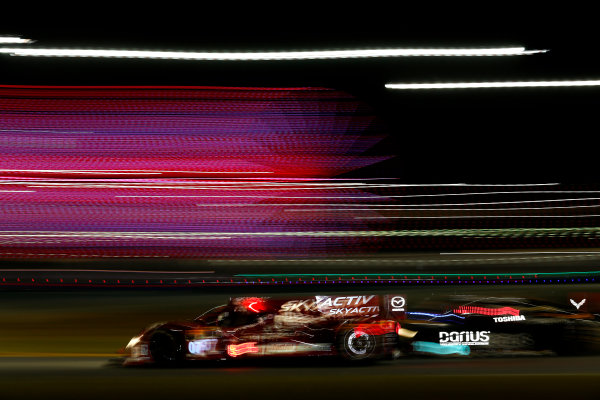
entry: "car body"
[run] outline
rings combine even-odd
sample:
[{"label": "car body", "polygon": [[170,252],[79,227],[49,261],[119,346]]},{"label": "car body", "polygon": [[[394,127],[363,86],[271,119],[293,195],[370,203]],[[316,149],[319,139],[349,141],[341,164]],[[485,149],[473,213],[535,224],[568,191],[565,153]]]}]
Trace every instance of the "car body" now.
[{"label": "car body", "polygon": [[398,352],[397,338],[400,328],[399,321],[402,307],[390,308],[387,303],[405,303],[402,296],[355,295],[351,296],[313,296],[301,298],[278,299],[255,297],[240,297],[231,299],[227,304],[213,308],[195,319],[187,321],[176,321],[153,324],[131,340],[125,349],[125,365],[148,364],[170,365],[185,361],[212,360],[258,357],[299,356],[341,356],[350,360],[363,360],[392,356]]},{"label": "car body", "polygon": [[171,365],[186,361],[219,360],[290,356],[338,356],[348,360],[368,360],[407,355],[460,356],[516,354],[555,354],[597,351],[600,341],[600,322],[598,314],[582,309],[566,310],[560,307],[527,299],[463,296],[410,308],[405,295],[346,295],[324,296],[319,295],[295,298],[241,297],[231,299],[227,304],[213,308],[195,319],[186,321],[175,321],[153,324],[132,339],[126,347],[124,365],[154,364]]},{"label": "car body", "polygon": [[443,302],[441,309],[432,304],[427,307],[421,306],[419,310],[411,310],[405,313],[406,318],[402,324],[405,329],[417,332],[409,342],[404,342],[405,353],[419,354],[479,356],[490,355],[575,354],[597,352],[600,347],[600,321],[599,314],[594,314],[594,304],[582,309],[533,299],[471,296],[454,296]]}]

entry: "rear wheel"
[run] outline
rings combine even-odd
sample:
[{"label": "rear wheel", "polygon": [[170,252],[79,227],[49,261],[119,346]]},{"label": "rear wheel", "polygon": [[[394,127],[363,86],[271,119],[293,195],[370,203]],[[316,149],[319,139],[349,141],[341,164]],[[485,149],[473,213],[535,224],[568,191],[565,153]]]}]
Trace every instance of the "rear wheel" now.
[{"label": "rear wheel", "polygon": [[348,329],[341,332],[338,338],[338,350],[341,356],[349,360],[366,360],[376,358],[379,340],[378,336],[363,331],[358,333],[353,329]]},{"label": "rear wheel", "polygon": [[153,359],[157,365],[167,366],[174,365],[184,360],[185,356],[182,341],[178,339],[175,333],[169,331],[159,330],[152,335],[149,342],[149,350]]}]

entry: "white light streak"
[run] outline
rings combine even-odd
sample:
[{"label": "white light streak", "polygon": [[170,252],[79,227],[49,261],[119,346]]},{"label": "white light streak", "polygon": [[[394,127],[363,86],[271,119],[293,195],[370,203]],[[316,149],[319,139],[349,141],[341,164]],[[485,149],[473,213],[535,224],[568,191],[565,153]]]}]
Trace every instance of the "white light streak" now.
[{"label": "white light streak", "polygon": [[0,48],[0,53],[16,56],[76,57],[121,58],[162,59],[212,61],[247,61],[260,60],[264,61],[287,60],[343,59],[418,56],[500,56],[527,55],[547,52],[549,50],[527,50],[523,47],[501,47],[497,48],[425,48],[345,50],[312,51],[266,52],[195,52],[173,51],[126,50],[112,49],[72,49],[50,48]]},{"label": "white light streak", "polygon": [[564,81],[522,81],[490,82],[474,82],[440,83],[404,83],[386,84],[385,87],[389,89],[408,90],[433,89],[467,89],[490,88],[529,88],[552,87],[575,87],[600,86],[600,80],[568,80]]},{"label": "white light streak", "polygon": [[[536,203],[566,202],[577,201],[598,201],[600,198],[572,198],[568,199],[556,199],[534,200],[508,201],[486,202],[456,203],[417,204],[400,204],[380,205],[376,204],[370,205],[369,204],[343,205],[350,207],[395,207],[388,210],[401,211],[467,211],[510,210],[542,209],[561,208],[598,207],[598,205],[568,206],[561,206],[537,208],[530,207],[516,208],[496,208],[472,209],[466,208],[452,209],[448,208],[436,209],[430,207],[442,207],[480,205],[492,205],[513,204]],[[408,207],[429,207],[424,209],[406,208]],[[302,209],[291,209],[288,211],[302,211]],[[181,197],[196,197],[194,196],[178,196]],[[314,211],[312,208],[305,211]],[[291,204],[280,204],[283,205],[293,205]],[[324,207],[330,204],[323,204]],[[337,209],[328,209],[332,211]],[[325,211],[323,209],[318,211]],[[309,204],[304,205],[309,206]]]},{"label": "white light streak", "polygon": [[566,202],[577,201],[596,201],[600,200],[600,198],[594,197],[589,198],[580,198],[558,199],[532,200],[510,201],[484,202],[455,203],[450,203],[424,204],[412,204],[398,205],[398,207],[420,207],[427,206],[431,207],[446,206],[460,206],[483,205],[513,204],[536,203]]},{"label": "white light streak", "polygon": [[[561,206],[541,207],[518,207],[496,208],[416,208],[402,209],[403,205],[391,205],[392,208],[375,208],[383,205],[368,205],[369,208],[337,208],[305,209],[287,209],[284,211],[293,212],[307,212],[340,211],[346,212],[351,211],[395,211],[399,212],[420,211],[514,211],[537,210],[569,209],[582,208],[598,208],[600,205]],[[355,207],[366,206],[364,205],[348,205],[340,204],[340,206]],[[293,206],[293,204],[274,204],[280,206]],[[303,206],[319,206],[319,204],[303,204]]]},{"label": "white light streak", "polygon": [[27,39],[16,36],[0,36],[0,44],[26,44],[34,42],[30,39]]}]

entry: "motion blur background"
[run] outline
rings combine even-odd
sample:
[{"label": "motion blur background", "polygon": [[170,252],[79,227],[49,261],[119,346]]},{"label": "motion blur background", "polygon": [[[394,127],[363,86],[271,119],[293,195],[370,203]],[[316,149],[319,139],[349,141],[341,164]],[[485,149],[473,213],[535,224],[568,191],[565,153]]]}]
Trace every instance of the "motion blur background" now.
[{"label": "motion blur background", "polygon": [[[245,273],[292,274],[387,273],[481,273],[597,271],[598,195],[596,129],[599,88],[492,89],[433,91],[395,91],[384,88],[385,83],[600,79],[596,24],[587,6],[570,5],[568,9],[504,4],[487,8],[442,9],[370,4],[333,6],[292,3],[274,6],[245,5],[234,13],[231,8],[174,6],[163,10],[96,4],[85,10],[36,10],[7,11],[0,32],[37,40],[32,46],[195,51],[277,51],[361,48],[524,46],[528,49],[549,49],[549,53],[509,57],[407,57],[375,59],[240,62],[28,57],[0,56],[0,85],[113,86],[311,87],[333,89],[339,98],[349,97],[356,103],[350,115],[370,118],[360,134],[379,137],[367,146],[352,147],[353,156],[383,158],[362,168],[344,168],[332,162],[329,177],[372,186],[339,190],[339,181],[327,181],[331,198],[364,193],[393,208],[414,204],[415,211],[323,211],[290,221],[280,201],[262,221],[298,229],[353,231],[360,221],[362,231],[419,231],[421,236],[350,240],[281,242],[267,245],[291,250],[284,262],[274,262],[283,252],[258,252],[254,242],[245,243],[250,264],[223,265],[245,248],[189,245],[187,254],[176,241],[156,248],[135,240],[121,248],[124,240],[102,237],[91,246],[52,237],[33,243],[14,232],[49,231],[78,231],[67,226],[95,226],[106,216],[113,232],[136,221],[134,214],[110,214],[93,187],[83,198],[89,208],[78,218],[68,194],[51,187],[35,189],[47,196],[29,203],[4,192],[0,230],[5,232],[1,263],[3,276],[14,283],[19,278],[52,280],[57,286],[1,286],[0,291],[0,346],[2,382],[9,397],[42,396],[69,398],[120,393],[133,397],[194,394],[206,386],[206,394],[258,397],[280,396],[290,385],[303,386],[337,379],[345,397],[359,380],[365,395],[403,388],[410,393],[476,397],[483,390],[494,388],[495,394],[552,394],[561,389],[571,397],[588,398],[598,387],[598,358],[540,361],[528,359],[477,361],[478,371],[460,361],[384,365],[372,370],[342,367],[292,366],[279,372],[271,366],[167,371],[125,371],[107,367],[108,361],[142,326],[160,319],[190,318],[241,293],[262,294],[232,287],[106,288],[58,285],[64,279],[121,280],[113,271],[133,270],[164,271],[174,281],[173,268],[200,285],[206,271],[229,279]],[[188,213],[180,200],[142,208],[161,233],[175,222],[188,226],[210,216]],[[582,287],[550,286],[495,287],[493,295],[532,295],[566,303],[569,293]],[[0,132],[5,143],[1,169],[47,169],[32,152],[31,168],[19,164],[14,151],[17,123],[11,118],[13,133]],[[415,290],[413,299],[459,293],[493,293],[477,286]],[[343,264],[305,261],[301,266],[289,260],[321,258],[343,257]],[[245,231],[256,231],[256,219],[235,216]],[[41,176],[9,176],[21,180],[10,190],[29,190],[24,180]],[[315,388],[301,396],[330,397],[336,393]],[[108,275],[87,275],[64,270],[101,269]],[[307,154],[307,142],[296,140],[296,153]],[[284,286],[264,292],[277,296],[292,291]],[[457,228],[460,232],[439,239],[439,231]],[[124,181],[96,175],[103,185]],[[481,251],[501,253],[490,255],[454,254]],[[14,96],[5,95],[3,104],[14,106]],[[21,111],[33,107],[24,95]],[[5,107],[0,129],[8,126]],[[488,192],[469,198],[455,194]],[[484,210],[468,210],[476,205],[484,200]],[[360,286],[362,292],[387,290]],[[49,177],[63,183],[73,177]],[[357,253],[364,262],[349,262]],[[364,217],[386,217],[366,223]],[[182,184],[177,175],[168,184]],[[431,380],[444,383],[431,389]],[[172,218],[160,227],[160,218]],[[349,286],[334,291],[358,290]],[[451,262],[442,253],[453,253]]]}]

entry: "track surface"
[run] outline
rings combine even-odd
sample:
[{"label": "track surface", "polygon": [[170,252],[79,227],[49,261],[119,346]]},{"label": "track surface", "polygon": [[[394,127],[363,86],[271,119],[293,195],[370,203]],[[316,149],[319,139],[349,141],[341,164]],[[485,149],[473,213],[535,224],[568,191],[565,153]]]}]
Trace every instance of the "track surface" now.
[{"label": "track surface", "polygon": [[528,357],[524,358],[463,359],[407,359],[383,362],[374,365],[352,366],[320,361],[302,362],[279,362],[275,364],[255,363],[214,365],[169,369],[143,368],[127,368],[111,366],[107,359],[89,358],[4,358],[0,360],[0,382],[2,389],[2,398],[60,398],[65,399],[88,398],[170,398],[174,396],[193,397],[288,399],[333,398],[375,398],[381,396],[388,398],[399,398],[409,396],[419,398],[525,398],[531,396],[552,398],[595,399],[600,388],[600,357]]}]

